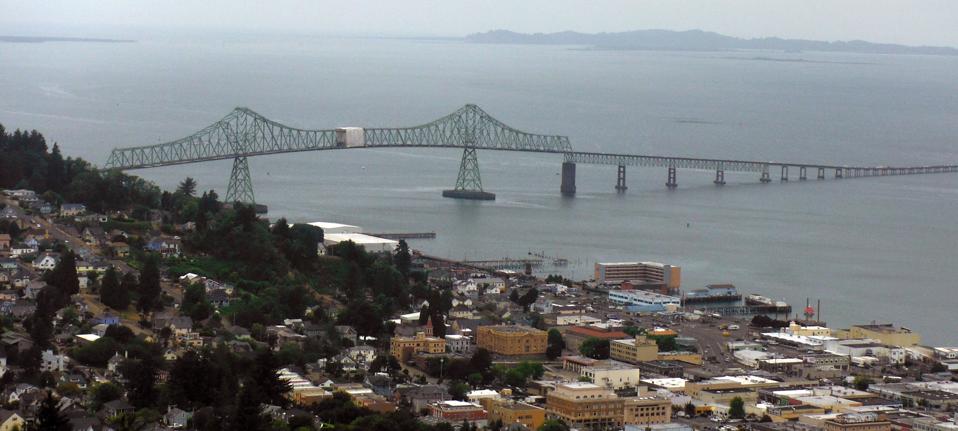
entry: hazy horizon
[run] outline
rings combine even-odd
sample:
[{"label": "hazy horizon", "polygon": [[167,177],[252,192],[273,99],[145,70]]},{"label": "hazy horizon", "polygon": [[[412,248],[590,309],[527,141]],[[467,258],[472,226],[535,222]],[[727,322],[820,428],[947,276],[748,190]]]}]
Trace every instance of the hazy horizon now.
[{"label": "hazy horizon", "polygon": [[458,1],[439,2],[414,0],[400,2],[358,1],[346,3],[327,1],[280,0],[275,2],[238,4],[221,0],[197,3],[179,0],[165,1],[154,0],[132,3],[117,0],[95,1],[90,0],[37,2],[0,0],[0,26],[4,35],[127,38],[150,37],[156,34],[294,34],[324,36],[416,36],[461,37],[471,33],[502,29],[525,33],[549,33],[567,31],[591,33],[657,29],[678,31],[703,30],[741,38],[773,37],[830,41],[859,40],[917,46],[939,46],[958,47],[958,3],[940,0],[905,2],[886,0],[815,1],[803,2],[780,0],[698,1],[689,0],[636,2],[623,0],[592,2],[578,0],[509,2],[500,0],[479,3]]}]

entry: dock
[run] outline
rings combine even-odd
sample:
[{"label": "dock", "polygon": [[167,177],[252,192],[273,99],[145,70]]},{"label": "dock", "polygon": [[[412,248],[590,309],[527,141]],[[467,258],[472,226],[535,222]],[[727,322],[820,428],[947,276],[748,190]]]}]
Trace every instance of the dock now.
[{"label": "dock", "polygon": [[535,267],[543,266],[543,259],[519,259],[501,258],[503,259],[485,260],[476,260],[464,261],[461,263],[468,265],[488,269],[523,269],[528,266]]}]

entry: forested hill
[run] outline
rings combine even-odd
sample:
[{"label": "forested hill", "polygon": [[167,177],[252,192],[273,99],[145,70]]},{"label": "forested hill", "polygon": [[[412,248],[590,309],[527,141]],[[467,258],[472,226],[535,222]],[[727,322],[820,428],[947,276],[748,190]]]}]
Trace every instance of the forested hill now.
[{"label": "forested hill", "polygon": [[583,45],[599,49],[644,50],[717,51],[752,50],[809,51],[887,54],[958,55],[958,49],[950,47],[920,46],[874,43],[859,40],[830,42],[798,39],[786,39],[774,37],[745,39],[699,30],[680,31],[660,30],[641,30],[612,33],[598,33],[592,34],[569,31],[554,33],[542,33],[526,34],[503,30],[496,30],[483,33],[477,33],[466,36],[465,41],[475,43],[520,44]]}]

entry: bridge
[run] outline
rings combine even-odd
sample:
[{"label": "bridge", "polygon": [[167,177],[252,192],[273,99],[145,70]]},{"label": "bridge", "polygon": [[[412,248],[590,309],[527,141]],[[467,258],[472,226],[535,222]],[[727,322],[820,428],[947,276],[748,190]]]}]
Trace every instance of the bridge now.
[{"label": "bridge", "polygon": [[494,118],[477,106],[469,104],[444,117],[423,125],[397,128],[371,128],[349,127],[313,130],[294,128],[269,119],[247,108],[236,108],[224,118],[190,136],[162,144],[113,149],[105,166],[109,169],[128,170],[232,159],[233,165],[225,199],[229,202],[255,203],[248,157],[295,152],[345,149],[402,147],[415,148],[454,148],[463,150],[458,176],[454,188],[443,191],[443,196],[454,198],[492,200],[496,195],[483,190],[477,155],[477,150],[514,151],[563,155],[560,192],[570,196],[576,194],[575,173],[577,164],[608,165],[617,167],[615,190],[626,192],[626,166],[667,168],[667,188],[677,188],[677,169],[707,170],[715,172],[715,185],[725,185],[725,171],[759,173],[759,182],[770,183],[774,171],[782,182],[790,180],[790,172],[797,172],[799,180],[807,180],[811,174],[817,179],[958,172],[958,165],[908,166],[855,166],[658,156],[574,151],[568,137],[524,132],[511,127]]}]

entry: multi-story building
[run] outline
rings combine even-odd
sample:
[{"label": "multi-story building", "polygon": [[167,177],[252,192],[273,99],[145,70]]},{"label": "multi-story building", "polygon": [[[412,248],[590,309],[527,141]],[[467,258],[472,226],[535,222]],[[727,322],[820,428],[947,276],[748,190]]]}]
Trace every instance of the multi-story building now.
[{"label": "multi-story building", "polygon": [[530,327],[499,325],[497,326],[481,326],[477,328],[477,345],[492,352],[503,355],[529,355],[544,354],[547,346],[547,332]]},{"label": "multi-story building", "polygon": [[545,409],[524,403],[502,400],[495,400],[490,403],[488,414],[489,421],[493,421],[500,420],[506,427],[517,423],[522,425],[529,429],[534,430],[542,426],[545,420]]},{"label": "multi-story building", "polygon": [[637,367],[620,362],[614,361],[581,368],[580,371],[580,376],[588,379],[593,383],[610,388],[615,390],[639,385],[641,372]]},{"label": "multi-story building", "polygon": [[681,283],[681,267],[655,262],[627,262],[605,263],[595,263],[595,271],[594,278],[597,282],[607,284],[616,284],[626,281],[642,283],[663,283],[671,291],[680,289]]},{"label": "multi-story building", "polygon": [[883,415],[876,413],[858,413],[856,414],[843,414],[839,415],[833,419],[825,420],[824,427],[826,431],[891,431],[891,422]]},{"label": "multi-story building", "polygon": [[615,304],[625,306],[630,311],[649,312],[664,311],[668,305],[677,307],[681,305],[681,298],[642,290],[624,289],[622,290],[609,290],[608,295],[608,300]]},{"label": "multi-story building", "polygon": [[487,420],[487,412],[479,405],[474,403],[454,400],[447,400],[445,401],[439,401],[432,403],[429,407],[431,415],[444,421],[455,423],[465,420],[471,422]]},{"label": "multi-story building", "polygon": [[661,397],[644,396],[640,397],[634,397],[624,398],[623,415],[623,424],[642,425],[663,424],[671,422],[672,406],[672,401]]},{"label": "multi-story building", "polygon": [[445,340],[440,338],[427,336],[424,332],[419,332],[413,337],[403,337],[399,336],[391,338],[390,354],[402,362],[409,360],[416,353],[445,353]]},{"label": "multi-story building", "polygon": [[556,385],[556,389],[546,395],[546,413],[548,418],[561,420],[571,427],[592,430],[619,429],[623,423],[623,412],[624,400],[608,389],[592,383],[564,383]]},{"label": "multi-story building", "polygon": [[638,335],[634,338],[630,339],[611,340],[610,345],[610,357],[615,360],[633,363],[648,361],[653,361],[658,359],[658,347],[656,342],[643,335]]},{"label": "multi-story building", "polygon": [[630,336],[620,329],[613,327],[602,328],[594,326],[574,326],[565,329],[564,334],[564,340],[566,344],[566,348],[573,351],[578,351],[582,343],[589,338],[596,338],[604,340],[613,340],[626,338]]}]

